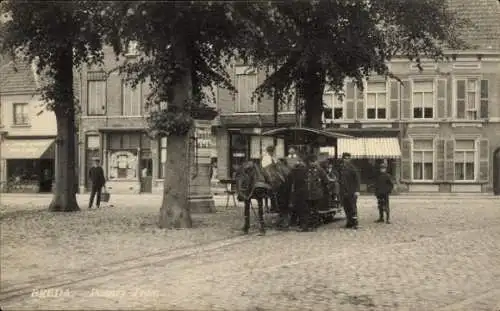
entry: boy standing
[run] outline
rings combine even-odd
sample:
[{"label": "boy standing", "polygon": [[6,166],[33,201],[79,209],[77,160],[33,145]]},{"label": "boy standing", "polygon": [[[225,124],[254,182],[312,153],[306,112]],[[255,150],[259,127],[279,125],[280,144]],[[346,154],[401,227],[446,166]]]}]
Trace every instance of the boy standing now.
[{"label": "boy standing", "polygon": [[386,216],[385,222],[388,224],[390,223],[390,215],[389,200],[389,196],[393,189],[393,183],[391,175],[387,173],[387,167],[385,163],[380,164],[380,173],[376,180],[375,187],[375,193],[377,200],[378,207],[379,213],[379,218],[376,222],[380,223],[384,222],[384,211]]},{"label": "boy standing", "polygon": [[94,166],[90,169],[89,174],[90,180],[92,184],[91,192],[90,197],[88,209],[92,207],[94,199],[97,195],[96,202],[96,207],[99,208],[100,204],[102,189],[105,185],[105,181],[106,182],[103,169],[100,165],[100,161],[97,157],[94,161]]}]

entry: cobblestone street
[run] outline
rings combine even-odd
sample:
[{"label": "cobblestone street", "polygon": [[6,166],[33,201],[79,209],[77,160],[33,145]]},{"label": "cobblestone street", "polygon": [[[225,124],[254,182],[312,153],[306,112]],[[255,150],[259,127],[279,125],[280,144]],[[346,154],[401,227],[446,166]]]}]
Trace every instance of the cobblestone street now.
[{"label": "cobblestone street", "polygon": [[[42,227],[51,216],[25,216],[15,210],[30,207],[36,210],[51,197],[28,200],[11,197],[2,199],[2,252],[2,291],[0,301],[2,310],[41,309],[82,309],[261,310],[452,310],[500,311],[500,205],[497,197],[472,196],[400,197],[392,198],[393,224],[374,224],[377,215],[374,198],[368,196],[360,198],[359,209],[361,229],[356,231],[342,229],[343,221],[338,221],[310,233],[282,232],[269,231],[267,236],[238,236],[236,229],[241,225],[240,211],[220,209],[215,215],[195,216],[203,226],[190,230],[177,230],[159,234],[160,229],[139,230],[140,222],[126,221],[123,230],[112,233],[108,226],[119,219],[148,218],[151,222],[157,215],[160,197],[133,202],[124,198],[112,208],[58,216],[58,221],[66,221],[73,226],[87,226],[85,230],[75,227],[73,237],[47,236],[50,230]],[[95,230],[101,231],[103,241],[99,241]],[[74,241],[80,241],[79,248],[73,248]],[[36,253],[26,254],[37,245]],[[48,215],[34,211],[32,215]],[[218,197],[218,206],[225,202]],[[91,236],[96,240],[83,242]],[[40,234],[38,241],[30,240]],[[21,251],[25,257],[15,255]],[[30,221],[20,221],[24,216]],[[37,291],[49,288],[53,291]]]}]

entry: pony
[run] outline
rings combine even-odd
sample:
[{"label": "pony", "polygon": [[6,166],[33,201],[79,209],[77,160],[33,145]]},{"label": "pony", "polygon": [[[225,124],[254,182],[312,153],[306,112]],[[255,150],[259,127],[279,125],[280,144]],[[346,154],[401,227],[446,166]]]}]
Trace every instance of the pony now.
[{"label": "pony", "polygon": [[263,203],[264,199],[268,197],[272,190],[272,188],[266,180],[264,173],[260,165],[252,161],[247,161],[242,164],[236,172],[235,176],[236,184],[236,189],[238,201],[244,202],[244,225],[242,230],[244,234],[248,234],[250,226],[250,214],[251,200],[254,199],[258,202],[258,207],[259,235],[265,235],[264,212]]},{"label": "pony", "polygon": [[290,186],[289,179],[290,171],[286,165],[281,162],[275,163],[264,168],[259,164],[252,161],[247,161],[240,166],[235,175],[236,185],[236,191],[238,196],[238,200],[244,202],[244,224],[243,231],[246,235],[249,230],[250,214],[251,200],[256,199],[258,206],[258,215],[260,227],[259,234],[264,236],[265,232],[264,217],[263,218],[264,211],[263,204],[265,199],[269,198],[274,201],[282,213],[279,214],[283,218],[283,210],[286,215],[288,211],[290,191],[287,191]]}]

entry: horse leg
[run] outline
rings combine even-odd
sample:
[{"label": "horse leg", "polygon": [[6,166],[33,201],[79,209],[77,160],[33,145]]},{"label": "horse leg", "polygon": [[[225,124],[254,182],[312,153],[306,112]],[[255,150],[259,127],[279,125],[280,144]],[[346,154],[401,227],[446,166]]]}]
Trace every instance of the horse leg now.
[{"label": "horse leg", "polygon": [[250,199],[248,199],[244,201],[244,226],[242,230],[244,234],[248,234],[250,226],[250,203],[251,205]]},{"label": "horse leg", "polygon": [[260,198],[258,200],[257,198],[258,206],[258,214],[260,227],[259,231],[259,235],[264,235],[265,233],[264,213],[263,206],[263,200],[264,199]]}]

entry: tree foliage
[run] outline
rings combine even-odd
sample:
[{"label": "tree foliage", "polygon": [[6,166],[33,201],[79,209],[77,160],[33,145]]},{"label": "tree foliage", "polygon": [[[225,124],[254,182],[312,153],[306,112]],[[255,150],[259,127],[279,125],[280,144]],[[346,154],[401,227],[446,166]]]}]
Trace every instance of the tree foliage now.
[{"label": "tree foliage", "polygon": [[73,84],[73,70],[84,63],[99,63],[103,59],[102,48],[102,27],[107,17],[101,13],[107,4],[103,2],[85,1],[31,1],[17,0],[3,2],[0,7],[2,15],[6,16],[6,20],[1,26],[0,32],[3,36],[0,48],[1,53],[10,53],[14,59],[21,58],[25,61],[36,63],[38,72],[44,81],[44,85],[40,91],[47,108],[55,112],[57,124],[57,137],[56,141],[58,145],[56,159],[56,190],[49,209],[53,211],[74,211],[79,209],[76,199],[75,153],[76,119],[77,107],[75,103]]},{"label": "tree foliage", "polygon": [[388,61],[397,56],[404,56],[419,63],[422,56],[442,60],[444,47],[456,48],[463,47],[465,43],[458,38],[459,30],[467,23],[447,10],[446,2],[442,0],[385,0],[369,1],[363,0],[341,1],[326,0],[308,1],[293,0],[285,2],[274,2],[267,5],[268,18],[254,20],[262,33],[260,37],[250,36],[242,55],[257,67],[265,69],[276,66],[277,70],[269,72],[267,79],[259,86],[257,93],[261,96],[277,92],[280,99],[297,87],[306,105],[306,113],[317,114],[313,119],[317,121],[322,107],[321,96],[326,86],[341,95],[345,79],[352,78],[357,84],[359,88],[363,89],[363,80],[372,73],[385,76],[393,76],[388,67]]},{"label": "tree foliage", "polygon": [[[167,109],[151,113],[150,122],[161,135],[177,134],[183,135],[191,122],[191,110],[206,106],[215,99],[203,91],[218,86],[235,91],[227,71],[227,65],[236,55],[237,48],[242,46],[242,37],[253,35],[254,29],[245,15],[250,5],[238,5],[228,2],[160,2],[139,1],[135,2],[115,2],[108,9],[107,13],[116,23],[106,31],[110,42],[118,55],[126,55],[128,44],[134,40],[138,43],[137,47],[140,55],[137,60],[121,66],[121,72],[126,74],[132,86],[148,80],[152,91],[146,104],[151,107],[157,107],[164,102],[171,103]],[[190,72],[192,84],[192,100],[181,107],[173,107],[172,102],[172,90],[186,70]],[[180,44],[186,45],[186,53],[180,57],[176,53],[174,47]],[[172,127],[178,122],[180,129],[176,130]],[[185,67],[184,59],[188,59],[189,68]]]}]

